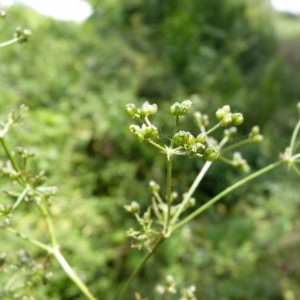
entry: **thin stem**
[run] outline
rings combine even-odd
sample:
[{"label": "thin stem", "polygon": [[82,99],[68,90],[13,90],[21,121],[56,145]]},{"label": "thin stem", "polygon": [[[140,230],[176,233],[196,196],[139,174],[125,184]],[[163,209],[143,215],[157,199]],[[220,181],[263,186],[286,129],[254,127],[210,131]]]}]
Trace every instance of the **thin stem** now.
[{"label": "thin stem", "polygon": [[52,248],[49,246],[36,240],[29,237],[9,227],[5,226],[0,226],[0,228],[4,229],[9,232],[19,237],[44,250],[48,252],[52,252]]},{"label": "thin stem", "polygon": [[219,159],[226,163],[230,165],[234,166],[234,165],[233,161],[223,156],[218,157],[221,158]]},{"label": "thin stem", "polygon": [[158,247],[165,239],[162,237],[160,237],[156,242],[154,246],[153,247],[151,252],[147,252],[133,272],[123,288],[121,292],[119,297],[116,299],[120,300],[124,300],[126,295],[127,294],[130,287],[133,282],[144,266],[148,260],[153,254]]},{"label": "thin stem", "polygon": [[170,145],[170,149],[172,149],[174,145],[174,137],[178,130],[179,119],[180,118],[176,116],[175,124],[174,126],[173,133]]},{"label": "thin stem", "polygon": [[29,192],[30,188],[31,187],[26,187],[20,195],[17,200],[12,207],[11,212],[15,210],[20,204],[25,197],[28,192]]},{"label": "thin stem", "polygon": [[246,139],[244,140],[243,140],[232,145],[230,145],[226,147],[225,146],[222,150],[222,154],[224,152],[230,151],[236,148],[240,147],[249,143],[249,141],[250,140]]},{"label": "thin stem", "polygon": [[[212,163],[207,161],[204,165],[187,193],[184,198],[184,199],[180,205],[179,209],[177,210],[173,217],[171,221],[171,224],[175,224],[177,221],[184,208],[187,204],[193,194],[203,178],[210,167]],[[173,230],[174,229],[170,230],[173,231]]]},{"label": "thin stem", "polygon": [[223,146],[229,141],[229,137],[227,136],[225,136],[220,142],[218,146],[219,150],[222,148],[223,150]]},{"label": "thin stem", "polygon": [[37,205],[41,213],[45,219],[47,224],[50,237],[51,244],[54,249],[57,245],[56,235],[55,232],[52,220],[49,213],[47,209],[43,204],[39,203]]},{"label": "thin stem", "polygon": [[10,45],[14,43],[18,42],[19,38],[15,37],[17,38],[14,38],[5,42],[0,43],[0,48]]},{"label": "thin stem", "polygon": [[291,155],[292,155],[294,150],[295,150],[296,139],[299,131],[300,129],[300,120],[299,120],[293,132],[292,139],[291,137],[290,147]]},{"label": "thin stem", "polygon": [[6,155],[11,163],[15,171],[19,172],[20,170],[20,169],[17,163],[11,153],[6,142],[5,138],[2,136],[1,138],[0,136],[0,141],[4,150]]},{"label": "thin stem", "polygon": [[170,155],[168,156],[167,157],[167,216],[165,226],[165,232],[168,232],[168,229],[170,221],[170,216],[172,200],[172,156]]},{"label": "thin stem", "polygon": [[206,132],[206,135],[208,135],[219,128],[221,126],[219,122],[217,125],[216,125]]},{"label": "thin stem", "polygon": [[292,167],[294,171],[295,171],[298,176],[300,176],[300,171],[296,165],[294,164],[292,164]]},{"label": "thin stem", "polygon": [[163,151],[164,152],[166,152],[166,149],[162,146],[156,143],[152,140],[150,139],[146,139],[148,142],[157,148]]},{"label": "thin stem", "polygon": [[74,271],[70,265],[68,263],[64,257],[59,250],[59,247],[55,247],[52,252],[63,269],[68,276],[75,284],[87,298],[87,299],[92,300],[97,300],[91,293],[87,287],[80,278]]},{"label": "thin stem", "polygon": [[252,174],[232,185],[203,205],[184,219],[180,222],[174,225],[173,229],[172,227],[172,232],[178,229],[202,213],[219,200],[234,190],[248,182],[260,176],[265,173],[274,169],[287,162],[284,160],[280,160]]}]

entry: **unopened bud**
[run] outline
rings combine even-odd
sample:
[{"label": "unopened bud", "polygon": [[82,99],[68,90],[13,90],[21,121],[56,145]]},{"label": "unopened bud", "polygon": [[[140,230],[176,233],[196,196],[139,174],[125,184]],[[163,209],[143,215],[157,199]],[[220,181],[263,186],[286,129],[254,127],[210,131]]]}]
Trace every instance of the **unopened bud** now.
[{"label": "unopened bud", "polygon": [[218,157],[219,156],[219,152],[216,148],[212,147],[208,147],[205,151],[204,153],[204,157],[207,161],[211,162],[215,161]]},{"label": "unopened bud", "polygon": [[244,118],[242,114],[240,113],[233,113],[232,116],[232,121],[233,125],[237,125],[236,126],[240,125],[244,122]]},{"label": "unopened bud", "polygon": [[196,142],[198,143],[202,143],[202,144],[206,142],[207,138],[206,134],[204,133],[200,133],[196,138]]}]

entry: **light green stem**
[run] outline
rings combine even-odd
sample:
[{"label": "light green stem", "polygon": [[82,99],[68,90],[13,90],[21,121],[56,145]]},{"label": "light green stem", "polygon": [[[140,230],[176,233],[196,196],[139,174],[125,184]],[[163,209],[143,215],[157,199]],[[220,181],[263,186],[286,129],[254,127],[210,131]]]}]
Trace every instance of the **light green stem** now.
[{"label": "light green stem", "polygon": [[170,221],[170,216],[172,201],[172,156],[170,155],[171,156],[167,156],[167,216],[164,230],[165,230],[166,234],[168,231],[168,229]]},{"label": "light green stem", "polygon": [[187,193],[184,198],[184,199],[180,205],[179,209],[177,210],[173,217],[171,221],[171,224],[175,224],[177,220],[193,194],[203,178],[210,167],[212,163],[207,161],[204,165],[203,167],[194,181],[192,185]]},{"label": "light green stem", "polygon": [[87,298],[87,299],[92,300],[97,300],[91,293],[87,287],[80,278],[74,271],[68,263],[64,257],[59,250],[59,248],[58,246],[54,248],[52,252],[63,269],[68,276],[76,285]]},{"label": "light green stem", "polygon": [[221,126],[219,122],[218,124],[217,124],[205,133],[207,134],[205,135],[208,135],[212,133],[212,132],[216,130]]},{"label": "light green stem", "polygon": [[296,140],[298,133],[300,129],[300,120],[299,120],[293,132],[293,133],[290,144],[290,149],[291,153],[290,153],[292,156],[295,149],[296,145]]},{"label": "light green stem", "polygon": [[12,207],[11,212],[12,212],[18,207],[25,197],[28,192],[29,192],[30,188],[31,187],[26,187],[20,195],[17,200]]},{"label": "light green stem", "polygon": [[51,244],[54,249],[57,245],[56,235],[55,232],[52,220],[47,208],[43,204],[39,203],[37,205],[47,224],[50,237]]},{"label": "light green stem", "polygon": [[29,237],[7,226],[0,226],[0,228],[4,229],[9,232],[19,237],[24,240],[25,240],[38,247],[50,253],[52,252],[52,248],[49,246],[36,240]]},{"label": "light green stem", "polygon": [[0,48],[10,45],[14,43],[18,42],[19,39],[18,38],[14,38],[5,42],[0,43]]},{"label": "light green stem", "polygon": [[20,169],[14,158],[11,153],[6,143],[6,141],[4,137],[2,137],[4,136],[0,137],[0,141],[4,150],[6,155],[11,163],[15,171],[20,171]]},{"label": "light green stem", "polygon": [[178,229],[199,215],[210,207],[215,203],[228,194],[239,187],[252,180],[260,176],[265,173],[274,169],[287,162],[285,160],[281,160],[277,162],[272,164],[252,174],[232,185],[203,205],[195,211],[189,215],[180,222],[174,225],[172,229],[172,232]]},{"label": "light green stem", "polygon": [[230,151],[237,148],[247,144],[249,143],[249,139],[244,139],[246,140],[243,140],[232,145],[222,148],[222,153],[229,151]]}]

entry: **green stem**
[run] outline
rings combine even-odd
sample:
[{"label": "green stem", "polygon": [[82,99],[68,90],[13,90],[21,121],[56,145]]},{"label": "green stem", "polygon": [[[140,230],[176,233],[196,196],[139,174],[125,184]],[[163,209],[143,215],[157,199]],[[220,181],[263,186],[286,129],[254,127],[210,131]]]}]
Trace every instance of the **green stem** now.
[{"label": "green stem", "polygon": [[230,151],[236,148],[240,147],[249,143],[249,140],[247,139],[242,141],[241,141],[229,146],[225,147],[222,149],[222,153],[225,152]]},{"label": "green stem", "polygon": [[152,140],[150,139],[146,139],[148,142],[157,148],[163,151],[164,152],[166,152],[166,148],[165,148],[162,146],[156,143]]},{"label": "green stem", "polygon": [[274,169],[287,162],[284,160],[280,160],[252,174],[232,185],[203,205],[184,219],[180,222],[175,225],[172,229],[172,232],[178,229],[202,213],[219,200],[234,190],[248,182],[260,176],[265,173]]},{"label": "green stem", "polygon": [[299,120],[293,132],[292,139],[291,137],[290,147],[291,155],[293,155],[293,152],[295,149],[296,140],[298,133],[300,129],[300,120]]},{"label": "green stem", "polygon": [[178,130],[179,118],[180,117],[176,117],[175,123],[173,131],[173,133],[170,145],[170,149],[172,149],[174,145],[174,137]]},{"label": "green stem", "polygon": [[29,192],[30,188],[31,187],[26,187],[20,195],[17,200],[12,207],[11,212],[13,212],[20,204],[25,197],[28,192]]},{"label": "green stem", "polygon": [[0,226],[0,228],[4,229],[9,232],[19,237],[44,250],[50,253],[52,252],[52,248],[49,246],[36,240],[29,237],[9,227],[5,226]]},{"label": "green stem", "polygon": [[[173,217],[171,221],[171,224],[175,224],[177,221],[184,208],[187,204],[193,194],[203,178],[210,167],[212,163],[207,161],[204,165],[187,193],[184,198],[184,199],[180,205],[179,209],[177,210]],[[173,230],[174,229],[170,230],[173,231]]]},{"label": "green stem", "polygon": [[170,221],[170,216],[172,200],[172,156],[170,155],[171,156],[167,156],[167,216],[165,225],[165,229],[164,227],[166,234],[168,231],[168,229]]},{"label": "green stem", "polygon": [[20,169],[14,158],[11,153],[6,142],[5,138],[2,136],[1,138],[0,136],[0,141],[4,150],[6,155],[10,161],[15,171],[19,172],[20,170]]},{"label": "green stem", "polygon": [[54,249],[57,245],[56,235],[55,232],[52,220],[50,215],[47,209],[43,204],[39,203],[37,205],[41,213],[45,219],[47,224],[50,237],[51,244]]},{"label": "green stem", "polygon": [[218,124],[217,124],[205,133],[207,134],[205,135],[208,135],[212,133],[212,132],[216,130],[221,126],[219,122]]},{"label": "green stem", "polygon": [[52,249],[52,252],[63,269],[68,276],[75,284],[87,298],[87,299],[92,300],[97,300],[91,293],[87,287],[80,278],[74,271],[70,265],[68,263],[64,257],[59,250],[59,247],[56,247]]},{"label": "green stem", "polygon": [[292,166],[293,170],[297,173],[295,174],[299,174],[297,175],[300,176],[300,171],[295,164],[292,164]]},{"label": "green stem", "polygon": [[151,252],[146,253],[145,255],[142,259],[139,264],[135,269],[126,283],[117,299],[120,300],[124,300],[126,295],[127,294],[130,287],[133,282],[144,266],[148,260],[153,254],[158,247],[164,240],[162,237],[158,239],[153,247]]},{"label": "green stem", "polygon": [[19,39],[18,38],[14,38],[5,42],[0,43],[0,48],[10,45],[14,43],[18,42]]}]

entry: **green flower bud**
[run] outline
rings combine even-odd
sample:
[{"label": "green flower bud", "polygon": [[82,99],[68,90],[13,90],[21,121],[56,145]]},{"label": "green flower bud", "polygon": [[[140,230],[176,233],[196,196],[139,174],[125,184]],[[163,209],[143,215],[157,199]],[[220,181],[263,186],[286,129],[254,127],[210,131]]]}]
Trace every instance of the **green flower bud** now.
[{"label": "green flower bud", "polygon": [[140,205],[136,202],[134,201],[129,205],[124,205],[125,210],[129,212],[134,214],[138,213],[140,209]]},{"label": "green flower bud", "polygon": [[220,122],[221,126],[225,127],[226,126],[230,125],[232,122],[232,118],[231,114],[227,114]]},{"label": "green flower bud", "polygon": [[134,104],[130,103],[128,104],[126,104],[126,109],[129,115],[132,116],[136,115],[138,113],[138,109],[137,108]]},{"label": "green flower bud", "polygon": [[190,132],[180,131],[174,135],[174,143],[181,146],[188,145],[195,143],[195,139],[193,135]]},{"label": "green flower bud", "polygon": [[181,104],[181,105],[186,111],[187,112],[190,108],[192,104],[192,101],[188,99],[189,100],[184,100]]},{"label": "green flower bud", "polygon": [[244,118],[242,114],[240,113],[233,113],[232,116],[232,123],[235,125],[239,125],[243,123],[244,122]]},{"label": "green flower bud", "polygon": [[1,10],[0,13],[0,18],[2,19],[6,17],[6,12]]},{"label": "green flower bud", "polygon": [[155,181],[152,180],[149,182],[149,186],[152,193],[154,193],[159,192],[160,188],[160,187]]},{"label": "green flower bud", "polygon": [[203,116],[200,112],[195,112],[194,115],[195,121],[196,119],[197,124],[199,127],[204,126],[208,126],[209,124],[209,120],[208,115],[204,114]]},{"label": "green flower bud", "polygon": [[191,145],[195,143],[195,138],[192,134],[188,132],[186,140],[186,144],[189,145]]},{"label": "green flower bud", "polygon": [[229,130],[231,135],[234,134],[238,133],[237,132],[237,128],[234,126],[232,127],[230,127]]},{"label": "green flower bud", "polygon": [[263,141],[263,135],[259,134],[256,135],[252,137],[251,138],[251,142],[255,144],[257,144]]},{"label": "green flower bud", "polygon": [[144,123],[141,130],[144,137],[144,139],[148,139],[155,140],[158,136],[158,131],[157,127],[153,125],[148,126],[147,127]]},{"label": "green flower bud", "polygon": [[196,138],[196,142],[198,143],[202,143],[202,144],[206,142],[207,138],[206,134],[204,133],[200,133]]},{"label": "green flower bud", "polygon": [[259,126],[255,126],[251,129],[251,133],[254,135],[261,133],[260,132]]},{"label": "green flower bud", "polygon": [[231,110],[229,105],[224,105],[226,106],[222,106],[224,107],[222,108],[225,113],[230,113]]},{"label": "green flower bud", "polygon": [[179,132],[175,134],[173,139],[175,144],[182,146],[185,144],[186,144],[186,138],[187,132],[183,131],[179,131]]},{"label": "green flower bud", "polygon": [[211,162],[215,161],[218,157],[219,156],[219,152],[216,148],[210,147],[209,147],[205,150],[204,154],[204,158],[208,161]]},{"label": "green flower bud", "polygon": [[222,120],[225,116],[226,115],[223,109],[218,109],[215,114],[218,120]]},{"label": "green flower bud", "polygon": [[203,154],[203,153],[205,149],[206,148],[204,144],[200,143],[196,143],[192,145],[193,152],[197,153],[198,154]]},{"label": "green flower bud", "polygon": [[129,127],[131,132],[135,133],[133,134],[138,134],[141,130],[141,128],[137,125],[130,125],[130,127]]},{"label": "green flower bud", "polygon": [[179,117],[186,115],[188,111],[192,104],[193,103],[189,100],[186,100],[181,103],[176,102],[171,106],[170,111],[172,115]]},{"label": "green flower bud", "polygon": [[155,104],[149,104],[149,102],[147,101],[142,105],[142,109],[141,110],[143,115],[154,115],[157,111],[157,105]]},{"label": "green flower bud", "polygon": [[205,149],[205,145],[200,143],[195,143],[193,144],[188,146],[187,149],[187,153],[189,156],[190,157],[196,157],[198,153],[202,155],[203,154]]}]

